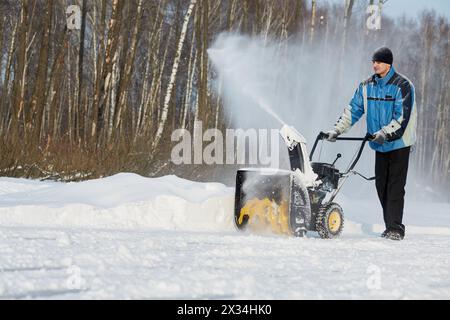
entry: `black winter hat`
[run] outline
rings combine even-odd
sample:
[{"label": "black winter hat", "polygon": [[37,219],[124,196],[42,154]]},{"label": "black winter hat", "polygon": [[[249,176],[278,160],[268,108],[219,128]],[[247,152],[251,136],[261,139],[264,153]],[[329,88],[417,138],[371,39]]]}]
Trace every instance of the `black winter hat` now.
[{"label": "black winter hat", "polygon": [[389,48],[385,47],[380,47],[382,48],[378,48],[374,53],[372,57],[372,61],[383,62],[387,64],[392,65],[393,61],[393,54],[391,50]]}]

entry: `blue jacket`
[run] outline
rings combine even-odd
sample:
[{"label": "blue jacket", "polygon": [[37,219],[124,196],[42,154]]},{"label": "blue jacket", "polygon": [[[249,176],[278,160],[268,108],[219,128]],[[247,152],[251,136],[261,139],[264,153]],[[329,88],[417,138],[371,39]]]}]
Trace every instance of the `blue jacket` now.
[{"label": "blue jacket", "polygon": [[372,135],[381,129],[386,135],[386,140],[383,145],[373,142],[369,143],[372,149],[381,152],[387,152],[413,145],[416,140],[416,133],[417,113],[415,99],[415,90],[413,85],[410,80],[395,71],[392,65],[390,70],[384,78],[374,75],[360,84],[348,106],[345,108],[344,112],[335,125],[335,130],[341,134],[347,131],[366,113],[367,127],[367,132]]}]

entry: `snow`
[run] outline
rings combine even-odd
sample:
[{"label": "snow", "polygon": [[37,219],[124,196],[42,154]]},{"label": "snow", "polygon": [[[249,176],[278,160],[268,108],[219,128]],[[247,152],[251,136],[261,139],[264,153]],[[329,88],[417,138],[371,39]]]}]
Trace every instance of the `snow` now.
[{"label": "snow", "polygon": [[[300,144],[300,148],[304,160],[310,158],[307,152],[306,141],[304,137],[292,126],[285,125],[280,129],[280,134],[287,146],[290,151],[299,143]],[[305,161],[303,171],[299,170],[300,169],[294,170],[302,182],[305,187],[310,187],[314,186],[318,176],[313,170],[309,161]]]},{"label": "snow", "polygon": [[219,183],[199,183],[172,176],[145,178],[131,173],[122,173],[111,177],[75,183],[44,182],[22,179],[0,178],[0,298],[7,299],[307,299],[450,299],[450,203],[419,202],[407,198],[405,213],[407,236],[401,243],[383,239],[378,236],[383,229],[381,212],[376,198],[355,199],[344,194],[337,197],[347,216],[342,238],[322,241],[315,233],[309,233],[307,238],[294,238],[271,235],[258,235],[238,232],[233,224],[234,189]]},{"label": "snow", "polygon": [[[0,226],[30,226],[108,228],[156,228],[201,231],[233,230],[232,216],[228,213],[233,210],[234,190],[218,183],[200,183],[182,179],[173,175],[151,179],[128,173],[122,173],[110,177],[77,183],[47,182],[38,183],[22,179],[0,178]],[[22,184],[23,190],[19,189]]]}]

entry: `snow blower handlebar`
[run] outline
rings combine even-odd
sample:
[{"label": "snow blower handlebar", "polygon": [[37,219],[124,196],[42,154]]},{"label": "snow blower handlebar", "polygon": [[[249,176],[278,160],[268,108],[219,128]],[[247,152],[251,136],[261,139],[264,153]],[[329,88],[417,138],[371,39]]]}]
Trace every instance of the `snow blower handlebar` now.
[{"label": "snow blower handlebar", "polygon": [[[361,174],[353,170],[360,158],[364,148],[367,141],[373,140],[374,136],[368,133],[367,133],[365,137],[360,138],[350,137],[337,137],[336,140],[347,141],[362,141],[361,145],[358,151],[354,160],[351,164],[348,169],[345,173],[339,173],[339,177],[340,177],[339,181],[338,186],[333,192],[329,198],[328,203],[331,203],[337,195],[341,189],[347,178],[352,174],[356,174],[368,181],[373,181],[376,177],[368,178]],[[319,140],[323,140],[328,138],[328,134],[324,133],[325,132],[320,132],[316,139],[310,154],[310,161],[311,161],[315,150]]]},{"label": "snow blower handlebar", "polygon": [[[371,141],[374,137],[374,136],[368,133],[367,133],[365,137],[337,137],[336,140],[347,141],[362,141],[361,145],[354,160],[347,171],[347,172],[341,174],[341,176],[345,176],[349,174],[349,173],[353,173],[357,174],[366,180],[373,180],[376,178],[367,178],[359,173],[358,172],[354,172],[353,170],[360,158],[364,148],[367,141]],[[312,158],[318,143],[321,140],[327,139],[328,138],[328,134],[324,132],[320,132],[317,137],[314,144],[310,154],[310,161],[312,161]]]}]

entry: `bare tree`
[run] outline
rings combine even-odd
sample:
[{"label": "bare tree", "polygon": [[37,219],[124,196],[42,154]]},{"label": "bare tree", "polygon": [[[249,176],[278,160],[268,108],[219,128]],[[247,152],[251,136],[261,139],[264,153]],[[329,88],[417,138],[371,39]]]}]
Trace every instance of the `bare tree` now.
[{"label": "bare tree", "polygon": [[[31,112],[27,112],[26,123],[27,127],[25,131],[29,130],[32,135],[31,138],[36,145],[38,144],[41,130],[44,108],[46,97],[47,77],[49,46],[50,29],[52,22],[53,4],[53,0],[48,0],[45,12],[44,25],[42,29],[42,40],[40,50],[37,73],[37,77],[35,81],[34,89],[31,102]],[[34,120],[34,125],[30,122]]]},{"label": "bare tree", "polygon": [[13,101],[11,113],[11,133],[15,138],[19,133],[19,117],[24,104],[24,89],[23,91],[26,64],[27,44],[27,37],[29,21],[29,0],[22,0],[22,4],[20,16],[20,21],[18,33],[18,41],[17,60],[14,73],[13,90],[12,95]]},{"label": "bare tree", "polygon": [[180,61],[181,53],[186,35],[187,27],[189,23],[191,15],[194,9],[197,0],[191,0],[185,16],[180,36],[178,43],[176,55],[173,64],[169,82],[166,92],[161,117],[155,137],[153,144],[153,150],[157,146],[161,138],[167,119],[168,111],[173,87],[175,82]]},{"label": "bare tree", "polygon": [[113,65],[117,62],[114,58],[116,55],[121,24],[122,22],[122,12],[125,1],[123,0],[114,0],[112,6],[112,13],[109,25],[108,38],[105,53],[105,61],[104,59],[102,74],[100,80],[99,87],[94,95],[93,110],[94,113],[92,130],[91,134],[99,140],[104,126],[106,104],[109,91],[112,85],[112,71]]}]

